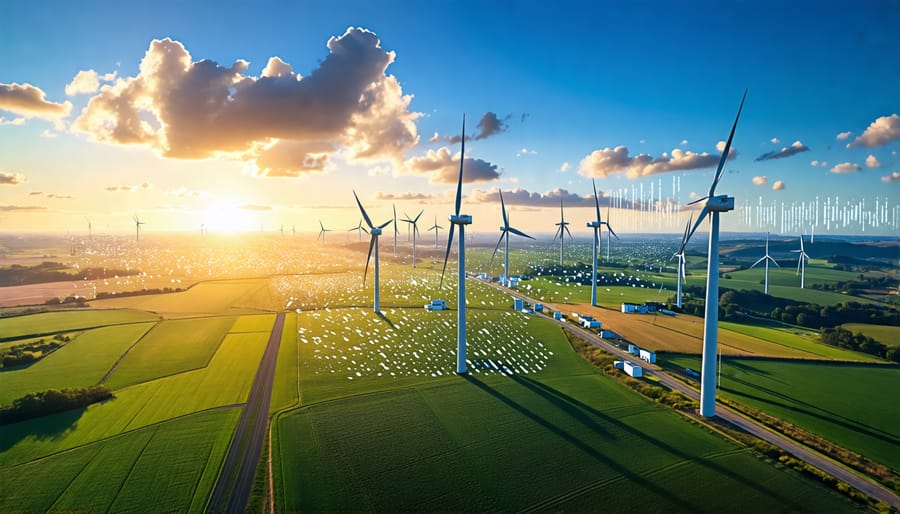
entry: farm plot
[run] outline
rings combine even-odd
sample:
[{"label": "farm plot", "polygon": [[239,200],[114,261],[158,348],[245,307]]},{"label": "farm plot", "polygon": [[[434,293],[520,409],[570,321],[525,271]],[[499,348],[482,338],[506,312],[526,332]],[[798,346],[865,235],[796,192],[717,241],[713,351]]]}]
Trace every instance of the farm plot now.
[{"label": "farm plot", "polygon": [[0,338],[6,340],[22,338],[34,335],[52,334],[120,324],[136,323],[159,320],[158,316],[142,311],[127,309],[80,309],[69,311],[58,311],[19,316],[0,318]]},{"label": "farm plot", "polygon": [[4,485],[0,495],[0,511],[47,512],[82,512],[129,511],[180,512],[203,511],[238,417],[238,409],[225,409],[200,413],[140,429],[16,466],[0,467],[0,480]]},{"label": "farm plot", "polygon": [[250,295],[267,279],[247,279],[243,280],[229,280],[202,282],[185,291],[175,293],[148,295],[106,299],[91,302],[94,306],[108,308],[125,308],[138,309],[161,314],[169,318],[211,314],[216,315],[245,313],[249,310],[235,307],[245,295]]},{"label": "farm plot", "polygon": [[153,327],[154,322],[145,322],[106,327],[85,331],[57,350],[27,367],[0,370],[0,405],[5,405],[30,392],[43,391],[51,388],[82,387],[97,384],[113,366],[123,353]]},{"label": "farm plot", "polygon": [[[735,401],[756,408],[804,428],[811,432],[895,469],[900,468],[900,413],[889,399],[891,392],[900,389],[900,367],[889,365],[855,365],[821,362],[800,362],[730,358],[723,360],[721,393]],[[699,357],[675,357],[665,359],[678,366],[699,369]]]},{"label": "farm plot", "polygon": [[900,326],[891,326],[855,323],[842,324],[842,328],[850,331],[855,334],[860,332],[869,337],[873,338],[887,346],[895,346],[900,345]]},{"label": "farm plot", "polygon": [[797,356],[801,358],[816,359],[825,359],[842,361],[884,363],[884,360],[874,356],[860,352],[856,352],[827,345],[818,341],[818,333],[810,330],[797,327],[779,327],[774,324],[766,324],[760,325],[728,322],[720,321],[720,330],[723,329],[752,336],[775,344],[782,345],[799,350],[807,354]]},{"label": "farm plot", "polygon": [[215,352],[222,339],[235,322],[235,317],[221,317],[162,321],[146,334],[121,360],[106,382],[109,387],[114,389],[194,369],[205,367]]}]

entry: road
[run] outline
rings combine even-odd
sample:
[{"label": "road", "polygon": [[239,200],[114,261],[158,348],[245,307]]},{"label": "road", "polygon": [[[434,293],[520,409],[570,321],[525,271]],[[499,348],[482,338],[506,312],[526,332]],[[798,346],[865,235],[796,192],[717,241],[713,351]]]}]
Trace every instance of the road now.
[{"label": "road", "polygon": [[[716,412],[718,417],[759,438],[822,470],[838,479],[851,485],[865,494],[877,500],[885,502],[900,510],[900,498],[889,489],[859,476],[832,460],[782,435],[772,431],[754,420],[727,408],[721,404],[717,404]],[[602,339],[594,333],[567,322],[560,322],[564,329],[595,346],[626,360],[634,360],[635,356]],[[641,362],[645,375],[652,375],[670,389],[678,391],[692,399],[699,400],[699,392],[671,376],[654,365],[651,369],[649,363]],[[492,287],[532,303],[545,303],[518,292],[507,289],[497,284],[489,283]],[[539,313],[544,317],[551,318],[545,314]]]},{"label": "road", "polygon": [[207,508],[207,512],[245,513],[252,488],[257,466],[261,457],[269,416],[269,410],[277,360],[284,326],[285,313],[279,313],[277,317],[245,405],[241,414],[224,463]]}]

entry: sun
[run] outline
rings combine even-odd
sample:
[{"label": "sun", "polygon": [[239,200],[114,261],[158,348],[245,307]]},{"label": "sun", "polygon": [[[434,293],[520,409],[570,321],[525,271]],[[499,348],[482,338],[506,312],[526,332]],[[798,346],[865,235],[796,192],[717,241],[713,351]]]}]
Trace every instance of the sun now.
[{"label": "sun", "polygon": [[249,210],[241,208],[239,202],[234,201],[222,200],[208,207],[202,219],[206,229],[211,232],[228,233],[243,232],[253,230],[259,226],[260,221],[257,214]]}]

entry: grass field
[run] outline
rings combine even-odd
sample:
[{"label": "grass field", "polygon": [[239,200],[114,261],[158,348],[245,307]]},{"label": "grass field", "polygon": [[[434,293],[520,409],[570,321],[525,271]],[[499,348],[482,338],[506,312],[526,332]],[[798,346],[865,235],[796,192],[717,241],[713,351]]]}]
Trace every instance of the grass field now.
[{"label": "grass field", "polygon": [[[401,510],[494,511],[591,509],[602,503],[606,510],[628,510],[634,507],[618,499],[624,489],[648,511],[723,511],[735,505],[752,505],[759,511],[805,510],[812,512],[850,511],[850,504],[798,475],[769,466],[735,445],[640,397],[623,386],[600,375],[572,351],[558,326],[543,319],[522,317],[548,357],[544,360],[525,352],[533,364],[511,360],[527,370],[511,374],[472,373],[471,377],[411,373],[421,361],[391,362],[391,369],[406,370],[406,380],[367,375],[351,381],[345,373],[314,373],[334,356],[344,362],[340,351],[360,347],[354,360],[365,363],[362,352],[379,361],[378,351],[333,333],[316,348],[330,359],[310,355],[311,338],[324,336],[305,327],[304,315],[299,316],[303,406],[276,417],[276,503],[282,510]],[[416,351],[443,356],[443,345],[427,345],[442,334],[415,334]],[[494,343],[501,349],[504,331],[494,331]],[[524,342],[516,346],[536,348],[536,342]],[[354,382],[353,392],[343,389],[346,382]],[[470,334],[479,333],[475,323],[470,322]],[[449,327],[443,328],[444,337],[453,335]]]},{"label": "grass field", "polygon": [[0,511],[5,512],[108,512],[199,512],[204,509],[237,419],[237,408],[198,413],[88,444],[41,459],[14,466],[0,468]]},{"label": "grass field", "polygon": [[27,393],[46,390],[51,388],[82,387],[99,383],[123,353],[149,330],[155,323],[149,322],[106,327],[83,332],[61,348],[42,359],[27,367],[0,370],[0,405],[5,405]]},{"label": "grass field", "polygon": [[[730,358],[723,361],[722,380],[722,393],[733,400],[758,409],[805,428],[811,432],[895,469],[900,469],[900,412],[890,399],[891,393],[900,389],[900,367],[893,365],[883,366],[739,359]],[[666,357],[665,360],[678,366],[699,369],[700,363],[699,357]]]},{"label": "grass field", "polygon": [[248,313],[250,309],[240,307],[242,298],[253,294],[267,279],[246,279],[244,280],[229,280],[202,282],[185,291],[174,293],[104,299],[90,302],[94,306],[104,308],[120,308],[137,309],[161,314],[169,318],[210,314],[219,315]]},{"label": "grass field", "polygon": [[161,321],[124,356],[106,382],[109,387],[113,389],[193,369],[201,368],[207,365],[222,339],[235,322],[235,317],[219,317]]},{"label": "grass field", "polygon": [[149,313],[130,309],[80,309],[68,311],[57,311],[4,318],[0,318],[0,338],[5,339],[21,338],[33,335],[52,334],[102,326],[153,321],[158,321],[159,317]]},{"label": "grass field", "polygon": [[842,328],[850,331],[855,334],[860,332],[869,337],[873,338],[887,346],[896,346],[900,345],[900,326],[893,326],[853,323],[852,323],[842,325]]},{"label": "grass field", "polygon": [[299,350],[300,352],[297,325],[298,314],[288,312],[285,317],[284,328],[276,366],[276,371],[270,407],[271,413],[296,405],[300,401],[299,389],[300,371]]}]

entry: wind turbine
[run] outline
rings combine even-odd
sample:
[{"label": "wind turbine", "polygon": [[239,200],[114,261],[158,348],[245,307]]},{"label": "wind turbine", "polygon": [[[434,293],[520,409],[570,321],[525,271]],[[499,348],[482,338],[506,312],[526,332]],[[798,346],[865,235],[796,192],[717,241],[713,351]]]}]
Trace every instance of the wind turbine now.
[{"label": "wind turbine", "polygon": [[348,239],[349,237],[349,232],[356,231],[358,231],[358,240],[362,241],[361,240],[361,235],[364,230],[366,233],[370,233],[366,230],[366,228],[362,226],[363,220],[361,219],[356,227],[351,227],[353,228],[348,229]]},{"label": "wind turbine", "polygon": [[413,252],[412,267],[415,268],[416,266],[416,236],[419,231],[417,225],[417,223],[424,211],[423,209],[414,219],[410,219],[408,214],[404,213],[407,217],[401,221],[406,222],[411,225],[412,231]]},{"label": "wind turbine", "polygon": [[765,255],[754,263],[750,268],[754,267],[761,262],[765,262],[765,267],[764,292],[767,296],[769,294],[768,285],[768,280],[769,260],[773,263],[778,267],[780,267],[777,262],[770,256],[768,251],[769,245],[769,232],[767,232],[766,239]]},{"label": "wind turbine", "polygon": [[562,266],[564,261],[564,237],[566,232],[568,232],[570,237],[572,237],[571,233],[568,228],[569,223],[565,221],[564,217],[563,206],[563,200],[560,196],[560,211],[561,217],[560,222],[555,224],[555,225],[559,227],[553,240],[554,242],[558,236],[560,239],[560,266]]},{"label": "wind turbine", "polygon": [[397,252],[397,240],[398,230],[397,217],[396,208],[395,204],[392,204],[393,210],[393,253],[396,258]]},{"label": "wind turbine", "polygon": [[135,214],[133,218],[136,226],[136,242],[139,242],[139,238],[141,229],[141,225],[145,224],[145,222],[140,221],[140,220],[136,214]]},{"label": "wind turbine", "polygon": [[[607,210],[607,220],[603,222],[604,226],[605,224],[610,235],[614,237],[618,240],[619,238],[612,229],[609,222],[610,218],[610,206],[608,203]],[[611,237],[608,236],[607,241],[607,259],[608,263],[611,260],[610,257]]]},{"label": "wind turbine", "polygon": [[804,288],[805,282],[805,260],[808,260],[809,258],[804,249],[803,242],[803,238],[801,233],[800,238],[800,250],[792,250],[791,252],[795,253],[799,253],[798,268],[798,272],[801,276],[801,288]]},{"label": "wind turbine", "polygon": [[680,248],[670,259],[678,258],[677,277],[677,291],[676,304],[679,309],[682,307],[682,284],[686,277],[686,264],[685,249],[689,235],[689,231],[691,226],[692,216],[691,216],[686,224]]},{"label": "wind turbine", "polygon": [[718,284],[719,274],[719,214],[733,210],[735,205],[735,199],[726,195],[715,195],[715,189],[722,175],[724,165],[728,157],[737,123],[747,94],[745,90],[729,137],[724,148],[714,178],[707,196],[689,203],[694,204],[705,200],[705,204],[687,239],[694,233],[702,221],[710,214],[711,225],[709,239],[707,285],[705,299],[704,334],[701,370],[701,390],[700,415],[706,417],[715,417],[717,343],[719,290]]},{"label": "wind turbine", "polygon": [[[332,229],[326,229],[321,221],[322,220],[319,220],[320,226],[320,230],[319,234],[317,238],[317,242],[320,238],[323,244],[325,243],[326,232],[333,231]],[[355,229],[350,229],[353,230]]]},{"label": "wind turbine", "polygon": [[467,374],[466,351],[466,309],[465,286],[465,226],[472,223],[472,215],[460,214],[462,193],[465,137],[465,117],[464,115],[462,127],[460,166],[459,177],[455,203],[455,211],[449,218],[450,223],[448,243],[443,266],[440,285],[443,279],[452,245],[455,226],[459,226],[458,246],[459,244],[458,271],[457,346],[457,366],[456,370],[458,374]]},{"label": "wind turbine", "polygon": [[438,239],[439,229],[443,229],[444,227],[437,225],[437,221],[435,216],[435,222],[433,226],[428,229],[428,231],[434,230],[435,232],[435,248],[439,247],[438,246]]},{"label": "wind turbine", "polygon": [[592,179],[594,194],[596,214],[596,219],[586,223],[586,226],[593,229],[594,232],[592,258],[592,272],[591,305],[597,306],[597,275],[598,249],[600,244],[601,232],[601,226],[604,224],[601,217],[599,204],[599,200],[594,179]]},{"label": "wind turbine", "polygon": [[374,312],[379,313],[380,309],[379,278],[379,260],[378,241],[384,227],[392,223],[392,219],[378,226],[374,226],[362,205],[354,189],[353,193],[362,215],[369,229],[367,233],[371,234],[370,244],[364,276],[363,286],[365,283],[368,267],[372,254],[373,248],[375,253],[374,276]]},{"label": "wind turbine", "polygon": [[87,221],[89,236],[89,241],[92,241],[92,224],[89,218],[85,217],[86,222]]},{"label": "wind turbine", "polygon": [[504,274],[506,287],[511,287],[510,271],[509,264],[509,234],[511,233],[534,240],[534,238],[517,229],[510,226],[502,195],[502,191],[498,188],[500,195],[503,224],[500,228],[501,234],[497,244],[492,255],[491,264],[491,269],[494,257],[505,237],[505,255]]}]

